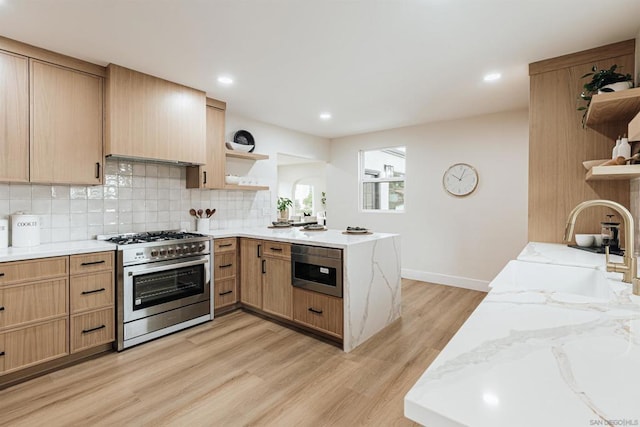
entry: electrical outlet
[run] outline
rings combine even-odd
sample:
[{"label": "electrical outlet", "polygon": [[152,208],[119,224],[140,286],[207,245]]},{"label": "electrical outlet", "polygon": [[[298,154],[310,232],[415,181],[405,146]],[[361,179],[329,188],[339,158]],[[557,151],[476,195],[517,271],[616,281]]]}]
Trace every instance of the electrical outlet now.
[{"label": "electrical outlet", "polygon": [[270,216],[270,209],[268,208],[262,208],[262,215],[265,216]]}]

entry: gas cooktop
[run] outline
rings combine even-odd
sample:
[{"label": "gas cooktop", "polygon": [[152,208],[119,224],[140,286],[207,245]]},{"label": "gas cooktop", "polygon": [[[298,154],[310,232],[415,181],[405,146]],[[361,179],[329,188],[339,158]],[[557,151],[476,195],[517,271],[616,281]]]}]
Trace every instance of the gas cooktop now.
[{"label": "gas cooktop", "polygon": [[185,231],[172,230],[168,231],[147,232],[141,233],[129,233],[113,236],[105,236],[104,240],[119,245],[141,244],[145,243],[192,239],[206,237],[208,237],[201,234],[187,232]]}]

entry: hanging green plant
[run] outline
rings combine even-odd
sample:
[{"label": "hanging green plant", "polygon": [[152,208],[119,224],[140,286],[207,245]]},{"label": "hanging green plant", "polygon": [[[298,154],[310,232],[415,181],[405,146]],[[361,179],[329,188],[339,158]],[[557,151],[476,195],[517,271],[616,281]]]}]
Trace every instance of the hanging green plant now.
[{"label": "hanging green plant", "polygon": [[629,82],[626,88],[632,87],[633,77],[629,74],[622,74],[615,71],[619,68],[615,63],[608,69],[598,70],[597,65],[592,66],[592,72],[584,74],[581,78],[591,77],[591,81],[583,85],[583,90],[579,96],[579,99],[587,103],[584,105],[580,106],[576,109],[579,111],[584,111],[582,118],[582,125],[584,129],[586,126],[586,117],[593,95],[605,92],[612,92],[617,91],[609,86],[616,83],[625,82]]}]

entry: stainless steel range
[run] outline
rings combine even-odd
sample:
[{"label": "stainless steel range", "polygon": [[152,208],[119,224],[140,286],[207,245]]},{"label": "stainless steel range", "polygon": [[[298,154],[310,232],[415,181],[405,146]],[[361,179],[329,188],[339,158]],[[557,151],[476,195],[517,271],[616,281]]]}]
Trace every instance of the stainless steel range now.
[{"label": "stainless steel range", "polygon": [[164,231],[99,237],[118,245],[117,268],[117,351],[213,319],[211,299],[211,273],[212,257],[210,237],[192,233],[176,231]]}]

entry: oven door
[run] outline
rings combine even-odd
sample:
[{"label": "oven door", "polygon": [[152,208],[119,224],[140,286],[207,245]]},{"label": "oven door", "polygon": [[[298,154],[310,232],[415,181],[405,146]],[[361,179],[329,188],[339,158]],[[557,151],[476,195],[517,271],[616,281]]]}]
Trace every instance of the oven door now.
[{"label": "oven door", "polygon": [[188,305],[210,300],[210,265],[209,256],[201,256],[192,258],[151,263],[127,267],[123,267],[124,290],[123,288],[124,322],[127,322]]}]

